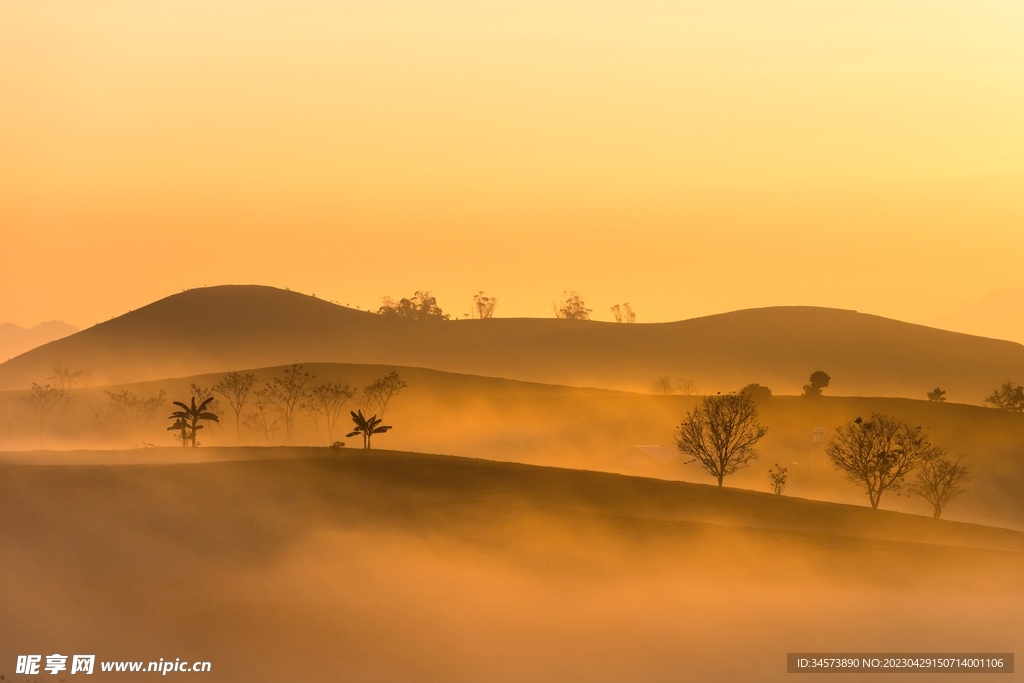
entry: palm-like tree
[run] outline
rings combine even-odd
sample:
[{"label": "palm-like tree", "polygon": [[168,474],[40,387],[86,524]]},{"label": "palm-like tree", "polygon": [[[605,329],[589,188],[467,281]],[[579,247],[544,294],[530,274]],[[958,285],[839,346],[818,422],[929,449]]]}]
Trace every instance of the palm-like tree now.
[{"label": "palm-like tree", "polygon": [[368,418],[364,417],[361,410],[350,413],[355,426],[354,430],[346,435],[346,437],[353,437],[359,435],[363,437],[364,445],[364,449],[371,449],[371,443],[370,445],[372,435],[386,432],[393,427],[381,424],[382,420],[375,415]]},{"label": "palm-like tree", "polygon": [[207,398],[197,406],[194,395],[191,400],[191,405],[176,401],[172,403],[182,409],[171,414],[168,418],[176,421],[168,430],[181,430],[183,445],[189,441],[193,447],[197,447],[197,431],[205,427],[198,423],[203,420],[207,421],[220,422],[216,414],[206,411],[206,407],[213,401],[213,397]]}]

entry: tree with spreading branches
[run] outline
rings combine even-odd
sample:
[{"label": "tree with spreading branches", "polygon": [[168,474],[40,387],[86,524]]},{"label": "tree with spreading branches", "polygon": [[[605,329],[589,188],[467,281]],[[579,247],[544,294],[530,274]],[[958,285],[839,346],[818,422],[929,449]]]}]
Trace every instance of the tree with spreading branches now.
[{"label": "tree with spreading branches", "polygon": [[387,407],[392,399],[408,387],[396,371],[391,371],[384,377],[380,378],[363,388],[360,404],[367,412],[376,411],[379,416],[384,419]]},{"label": "tree with spreading branches", "polygon": [[293,364],[284,370],[283,376],[275,377],[271,384],[267,385],[263,398],[275,407],[279,414],[285,431],[286,441],[290,443],[292,438],[296,422],[303,403],[307,398],[308,394],[306,386],[315,376],[303,370],[303,365]]},{"label": "tree with spreading branches", "polygon": [[242,422],[241,415],[248,401],[249,395],[257,381],[256,375],[249,373],[233,372],[224,376],[220,381],[213,385],[212,390],[224,398],[236,416],[236,438],[240,439]]},{"label": "tree with spreading branches", "polygon": [[333,433],[344,406],[356,393],[347,385],[342,385],[334,383],[325,383],[314,387],[308,394],[303,406],[313,423],[319,436],[321,424],[325,428],[328,443],[334,443]]},{"label": "tree with spreading branches", "polygon": [[384,433],[393,428],[387,425],[382,425],[382,420],[375,415],[367,418],[363,415],[362,410],[350,412],[355,427],[346,437],[362,436],[365,449],[369,450],[371,447],[371,441],[372,435]]},{"label": "tree with spreading branches", "polygon": [[56,408],[58,418],[64,411],[70,402],[72,397],[64,387],[52,386],[48,384],[41,386],[33,381],[32,387],[28,395],[21,398],[22,402],[32,411],[37,421],[38,430],[41,438],[47,418]]},{"label": "tree with spreading branches", "polygon": [[942,455],[942,449],[931,443],[920,427],[912,427],[896,417],[875,413],[867,421],[859,417],[838,429],[836,434],[826,446],[825,453],[831,464],[842,473],[848,481],[863,486],[872,508],[877,509],[884,492],[889,491],[899,494],[908,476],[929,460]]},{"label": "tree with spreading branches", "polygon": [[954,498],[967,490],[965,484],[970,481],[969,466],[962,463],[962,456],[950,460],[944,451],[940,456],[928,460],[923,463],[918,471],[916,480],[909,485],[908,489],[911,493],[924,498],[933,506],[933,518],[939,519],[945,506]]},{"label": "tree with spreading branches", "polygon": [[212,396],[197,404],[195,396],[192,396],[190,405],[176,401],[172,403],[181,409],[171,414],[168,419],[176,420],[174,424],[167,429],[171,431],[180,431],[183,444],[189,443],[193,448],[198,447],[197,432],[205,426],[199,423],[203,421],[214,422],[219,422],[219,417],[214,413],[207,411],[208,407],[214,400]]},{"label": "tree with spreading branches", "polygon": [[1024,412],[1024,386],[1017,385],[1012,381],[1008,381],[995,390],[985,401],[991,404],[996,408],[1012,412]]},{"label": "tree with spreading branches", "polygon": [[686,417],[676,430],[675,443],[679,452],[692,458],[687,463],[698,462],[706,472],[717,479],[720,488],[723,484],[723,479],[758,457],[755,446],[766,434],[768,429],[759,422],[757,404],[748,394],[729,393],[724,395],[708,396]]}]

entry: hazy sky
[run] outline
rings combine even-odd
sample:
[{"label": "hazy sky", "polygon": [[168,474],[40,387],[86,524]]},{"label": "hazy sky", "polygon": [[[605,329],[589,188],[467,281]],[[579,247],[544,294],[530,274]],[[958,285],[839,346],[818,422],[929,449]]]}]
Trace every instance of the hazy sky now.
[{"label": "hazy sky", "polygon": [[644,2],[639,0],[284,2],[83,2],[7,2],[0,5],[0,320],[29,325],[56,317],[84,327],[185,288],[223,283],[269,283],[364,307],[420,289],[432,289],[445,309],[461,314],[479,289],[500,296],[498,315],[550,316],[551,302],[567,288],[582,291],[598,318],[609,319],[608,306],[629,300],[642,321],[669,320],[751,306],[806,303],[855,309],[927,323],[997,288],[1024,286],[1024,3],[925,0]]}]

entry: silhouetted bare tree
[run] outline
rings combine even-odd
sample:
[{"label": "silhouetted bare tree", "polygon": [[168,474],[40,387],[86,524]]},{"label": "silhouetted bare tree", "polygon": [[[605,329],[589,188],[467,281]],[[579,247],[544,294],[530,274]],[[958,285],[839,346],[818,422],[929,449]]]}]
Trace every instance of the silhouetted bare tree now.
[{"label": "silhouetted bare tree", "polygon": [[864,486],[872,508],[877,509],[883,494],[887,491],[898,493],[902,488],[906,477],[928,460],[941,455],[941,449],[931,443],[920,427],[911,427],[896,417],[875,413],[868,422],[858,418],[837,429],[837,433],[827,445],[825,451],[828,459],[850,482]]},{"label": "silhouetted bare tree", "polygon": [[945,402],[946,400],[945,395],[946,391],[938,387],[937,387],[932,391],[927,393],[928,400],[932,402]]},{"label": "silhouetted bare tree", "polygon": [[436,298],[427,291],[417,291],[412,297],[400,299],[397,303],[389,297],[383,297],[382,304],[377,313],[384,316],[392,316],[415,320],[429,321],[434,320],[450,320],[450,315],[443,312],[437,304]]},{"label": "silhouetted bare tree", "polygon": [[770,487],[773,493],[781,496],[788,484],[788,470],[784,467],[780,467],[778,463],[775,463],[774,469],[769,469],[768,474],[768,479]]},{"label": "silhouetted bare tree", "polygon": [[66,409],[72,398],[66,389],[49,385],[41,386],[33,381],[29,395],[21,397],[21,401],[33,412],[37,421],[38,430],[41,438],[47,417],[56,409],[58,416]]},{"label": "silhouetted bare tree", "polygon": [[945,506],[954,498],[967,490],[965,484],[970,481],[969,466],[961,464],[962,456],[952,461],[943,451],[942,455],[930,459],[921,464],[916,480],[908,486],[909,492],[924,498],[933,505],[933,518],[939,519]]},{"label": "silhouetted bare tree", "polygon": [[487,319],[492,318],[498,301],[497,297],[489,297],[485,296],[484,292],[481,291],[474,295],[473,300],[472,317],[478,319]]},{"label": "silhouetted bare tree", "polygon": [[812,399],[820,398],[822,395],[822,389],[828,387],[830,383],[830,376],[823,371],[819,370],[812,373],[810,377],[808,385],[804,385],[802,394],[805,398]]},{"label": "silhouetted bare tree", "polygon": [[563,292],[563,298],[560,303],[554,303],[552,304],[556,317],[560,319],[577,320],[588,320],[592,309],[586,308],[584,301],[578,292]]},{"label": "silhouetted bare tree", "polygon": [[617,304],[611,307],[611,311],[617,323],[635,323],[636,317],[628,302],[623,304]]},{"label": "silhouetted bare tree", "polygon": [[653,383],[652,388],[652,393],[660,395],[670,395],[675,393],[675,383],[669,376],[664,375],[657,378]]},{"label": "silhouetted bare tree", "polygon": [[326,383],[314,387],[310,392],[303,406],[306,411],[310,416],[319,435],[320,424],[324,425],[327,437],[327,443],[332,443],[334,429],[345,404],[356,393],[347,385],[342,385],[334,383]]},{"label": "silhouetted bare tree", "polygon": [[200,421],[219,422],[219,416],[207,410],[209,406],[214,400],[212,396],[205,399],[197,405],[195,396],[191,396],[191,404],[176,401],[172,403],[182,409],[174,412],[168,417],[176,422],[167,430],[178,430],[182,432],[183,446],[186,441],[194,448],[198,446],[197,434],[199,430],[203,429],[204,425],[200,424]]},{"label": "silhouetted bare tree", "polygon": [[1012,381],[1008,381],[993,392],[985,401],[991,404],[997,408],[1013,412],[1020,412],[1024,411],[1024,386],[1017,385]]},{"label": "silhouetted bare tree", "polygon": [[225,399],[236,416],[236,438],[240,440],[242,420],[241,415],[250,394],[257,380],[256,376],[251,373],[232,372],[224,377],[212,387],[213,391],[221,395]]},{"label": "silhouetted bare tree", "polygon": [[355,427],[353,431],[347,434],[346,437],[353,437],[358,435],[363,437],[364,449],[370,449],[372,435],[386,432],[393,427],[381,424],[382,420],[375,415],[368,418],[364,417],[361,410],[350,413]]},{"label": "silhouetted bare tree", "polygon": [[141,399],[128,389],[120,392],[103,391],[109,399],[98,407],[90,406],[104,434],[109,437],[119,432],[134,441],[144,436],[163,404],[165,393],[161,390],[157,396],[146,399]]},{"label": "silhouetted bare tree", "polygon": [[392,371],[387,375],[364,387],[361,404],[368,411],[376,411],[383,420],[390,400],[397,395],[407,387],[406,383],[402,380],[396,371]]},{"label": "silhouetted bare tree", "polygon": [[243,424],[248,428],[264,437],[265,443],[271,444],[282,425],[282,420],[277,410],[267,397],[267,387],[254,392],[251,404],[253,408],[245,418]]},{"label": "silhouetted bare tree", "polygon": [[302,365],[294,364],[284,370],[283,376],[277,377],[266,388],[263,399],[273,405],[279,413],[286,436],[286,441],[290,443],[297,418],[303,402],[307,397],[306,385],[315,377],[309,373],[304,371]]},{"label": "silhouetted bare tree", "polygon": [[756,403],[747,394],[730,394],[705,397],[700,405],[690,412],[676,430],[675,443],[680,453],[691,456],[690,462],[699,462],[706,472],[716,478],[721,488],[724,477],[735,472],[757,457],[755,445],[769,430],[759,422]]}]

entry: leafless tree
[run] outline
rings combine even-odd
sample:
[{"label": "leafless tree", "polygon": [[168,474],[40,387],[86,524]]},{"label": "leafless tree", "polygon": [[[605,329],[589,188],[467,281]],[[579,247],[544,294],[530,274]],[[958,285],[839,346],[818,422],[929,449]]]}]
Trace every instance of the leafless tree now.
[{"label": "leafless tree", "polygon": [[985,401],[1000,409],[1013,412],[1020,412],[1024,411],[1024,386],[1017,385],[1012,381],[1008,381],[995,390]]},{"label": "leafless tree", "polygon": [[369,411],[376,411],[383,421],[390,400],[407,387],[406,383],[402,380],[396,371],[392,371],[387,375],[375,381],[363,388],[361,404]]},{"label": "leafless tree", "polygon": [[279,414],[284,428],[287,442],[291,442],[297,418],[302,405],[307,396],[306,385],[315,377],[309,373],[304,371],[302,365],[294,364],[284,370],[283,376],[273,378],[272,383],[267,386],[263,398],[275,407]]},{"label": "leafless tree", "polygon": [[674,381],[667,375],[659,376],[653,383],[652,388],[652,393],[659,395],[670,395],[674,393],[676,389]]},{"label": "leafless tree", "polygon": [[680,378],[676,380],[676,389],[679,394],[686,396],[695,395],[698,391],[696,385],[696,381],[692,379]]},{"label": "leafless tree", "polygon": [[965,464],[961,464],[962,456],[952,460],[944,453],[925,461],[918,471],[916,480],[908,486],[909,492],[924,498],[933,505],[933,518],[939,519],[945,506],[955,497],[966,491],[965,484],[970,481],[969,466]]},{"label": "leafless tree", "polygon": [[41,386],[33,381],[30,393],[26,396],[21,397],[22,402],[33,412],[37,421],[39,433],[41,438],[47,417],[56,409],[58,417],[66,409],[72,398],[66,389],[48,384]]},{"label": "leafless tree", "polygon": [[485,296],[484,292],[481,291],[473,296],[473,302],[472,317],[478,319],[488,319],[493,317],[494,311],[497,305],[498,301],[497,297],[489,297]]},{"label": "leafless tree", "polygon": [[774,494],[781,496],[788,484],[788,468],[782,467],[777,463],[775,463],[774,469],[769,469],[767,478],[771,489]]},{"label": "leafless tree", "polygon": [[900,493],[906,477],[927,461],[941,454],[941,450],[930,442],[920,427],[911,427],[896,417],[875,413],[867,421],[857,418],[838,429],[837,433],[827,445],[825,451],[828,459],[850,482],[864,486],[872,508],[877,509],[883,494],[887,491]]},{"label": "leafless tree", "polygon": [[225,399],[236,416],[236,435],[239,440],[241,436],[242,412],[247,403],[248,397],[258,379],[251,373],[232,372],[224,377],[211,388]]},{"label": "leafless tree", "polygon": [[611,307],[611,311],[617,323],[635,323],[636,316],[628,302],[623,304],[617,304]]},{"label": "leafless tree", "polygon": [[720,488],[724,477],[734,473],[757,457],[755,446],[769,429],[759,423],[757,405],[747,394],[730,394],[705,397],[700,405],[690,412],[676,430],[675,442],[679,452],[693,458],[686,463],[699,462],[706,472],[717,479]]},{"label": "leafless tree", "polygon": [[252,409],[246,416],[243,423],[249,429],[263,436],[265,443],[271,444],[283,424],[279,413],[272,403],[267,399],[267,388],[254,391],[254,397],[251,403]]},{"label": "leafless tree", "polygon": [[584,301],[578,292],[563,292],[563,297],[560,303],[556,302],[552,304],[556,318],[572,320],[588,320],[592,309],[586,308]]},{"label": "leafless tree", "polygon": [[108,401],[98,407],[91,407],[102,431],[108,436],[124,435],[134,442],[144,436],[163,404],[165,393],[161,390],[157,396],[146,399],[142,399],[128,389],[118,392],[104,391]]},{"label": "leafless tree", "polygon": [[355,392],[347,385],[342,385],[334,383],[326,383],[313,387],[304,403],[303,407],[312,420],[319,436],[321,423],[324,425],[327,437],[327,443],[333,443],[333,433],[338,420],[347,401],[352,398]]}]

